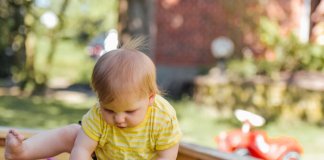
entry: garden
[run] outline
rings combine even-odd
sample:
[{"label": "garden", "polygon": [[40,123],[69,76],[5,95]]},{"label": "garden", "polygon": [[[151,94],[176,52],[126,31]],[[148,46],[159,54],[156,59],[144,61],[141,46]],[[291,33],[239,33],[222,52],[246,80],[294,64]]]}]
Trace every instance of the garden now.
[{"label": "garden", "polygon": [[[304,151],[301,159],[306,160],[321,159],[324,155],[324,141],[322,137],[324,130],[324,46],[318,43],[301,41],[297,34],[289,33],[282,34],[282,26],[266,16],[257,16],[258,20],[243,22],[241,21],[254,19],[255,15],[247,15],[233,25],[242,24],[240,34],[234,35],[234,31],[227,36],[232,39],[238,35],[244,40],[243,33],[250,32],[254,29],[252,37],[257,38],[258,42],[247,44],[239,49],[235,48],[231,57],[215,61],[212,65],[200,67],[203,71],[192,79],[193,88],[192,92],[185,92],[175,98],[165,92],[165,96],[176,110],[183,136],[182,141],[192,143],[211,148],[216,150],[219,146],[215,138],[225,131],[241,128],[242,123],[235,118],[234,113],[235,109],[243,109],[261,115],[266,121],[264,125],[256,128],[265,131],[269,137],[278,137],[285,136],[292,137],[300,143]],[[6,36],[2,37],[0,43],[0,127],[42,130],[54,128],[73,123],[77,123],[88,110],[97,100],[89,84],[92,69],[96,61],[97,47],[103,47],[101,36],[106,34],[108,28],[115,28],[119,22],[118,18],[125,16],[126,12],[120,13],[118,1],[110,1],[103,4],[98,1],[87,1],[83,3],[75,1],[61,0],[50,5],[45,1],[39,1],[39,5],[18,1],[7,3],[0,7],[9,9],[13,11],[6,13],[0,10],[1,22],[1,33]],[[37,22],[49,10],[56,11],[57,24]],[[232,11],[229,17],[237,14],[229,1],[224,3],[224,7]],[[15,17],[19,9],[23,9],[26,13],[21,16]],[[127,34],[132,34],[131,28],[128,33],[123,33],[121,37],[125,38]],[[261,46],[262,53],[258,53],[256,48]],[[75,29],[76,24],[82,26]],[[262,2],[255,0],[261,6]],[[250,1],[243,4],[250,5]]]}]

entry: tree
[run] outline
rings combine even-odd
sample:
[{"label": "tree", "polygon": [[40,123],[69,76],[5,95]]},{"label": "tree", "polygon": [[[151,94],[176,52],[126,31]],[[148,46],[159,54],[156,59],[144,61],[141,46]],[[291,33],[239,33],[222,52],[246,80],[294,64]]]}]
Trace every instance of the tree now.
[{"label": "tree", "polygon": [[[155,0],[120,0],[119,7],[119,16],[118,29],[120,33],[121,41],[124,42],[129,40],[130,38],[138,36],[143,36],[147,38],[148,38],[149,45],[152,47],[154,44],[154,12]],[[151,58],[153,58],[153,54],[152,54],[151,50],[146,50],[145,53],[148,53]]]},{"label": "tree", "polygon": [[[43,4],[38,4],[40,1],[6,0],[0,0],[0,34],[2,35],[0,38],[0,77],[11,77],[19,86],[24,93],[33,94],[41,94],[46,90],[54,60],[55,54],[62,51],[57,50],[57,45],[64,43],[63,40],[75,41],[77,43],[81,44],[80,47],[85,47],[86,43],[94,36],[101,32],[109,30],[112,26],[116,26],[115,17],[117,4],[118,0],[102,1],[86,1],[88,0],[76,1],[65,0],[57,1],[42,1],[48,3],[44,7]],[[46,12],[51,12],[57,19],[57,26],[47,27],[40,21]],[[39,44],[44,38],[49,41],[49,47],[41,53],[42,57],[38,55]],[[40,66],[36,66],[35,61],[44,56],[45,54],[44,65]],[[75,24],[81,25],[84,27],[75,26]]]},{"label": "tree", "polygon": [[25,46],[26,33],[28,29],[24,21],[25,16],[24,15],[29,8],[31,3],[27,1],[0,0],[0,32],[2,36],[0,38],[0,78],[3,78],[12,76],[11,71],[12,68],[15,72],[19,72],[23,70],[26,61]]}]

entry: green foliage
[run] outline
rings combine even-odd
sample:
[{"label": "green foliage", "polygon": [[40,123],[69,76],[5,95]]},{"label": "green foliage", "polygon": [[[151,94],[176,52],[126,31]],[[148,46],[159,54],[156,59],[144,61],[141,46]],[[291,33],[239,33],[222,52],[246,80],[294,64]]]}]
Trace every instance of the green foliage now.
[{"label": "green foliage", "polygon": [[[67,9],[65,17],[64,17],[66,25],[62,36],[66,38],[73,39],[82,44],[85,44],[95,36],[103,32],[105,32],[112,28],[116,28],[118,20],[118,1],[116,0],[103,1],[97,0],[85,0],[81,1],[75,0],[71,0],[69,7]],[[53,3],[59,4],[57,1]]]},{"label": "green foliage", "polygon": [[267,45],[267,46],[272,48],[277,46],[278,43],[281,43],[281,39],[279,31],[279,26],[275,23],[274,23],[268,19],[264,17],[260,19],[259,25],[259,29],[258,33],[261,41],[262,42]]},{"label": "green foliage", "polygon": [[227,83],[202,83],[196,87],[196,91],[195,95],[196,101],[202,104],[213,106],[222,113],[232,112],[235,108],[241,108],[253,111],[257,113],[261,113],[269,122],[280,119],[290,121],[298,120],[299,121],[306,121],[311,123],[320,124],[324,122],[324,113],[322,105],[324,101],[323,92],[319,91],[311,91],[292,85],[288,85],[288,83],[284,81],[273,81],[269,78],[263,77],[254,77],[254,79],[249,81],[240,81],[234,80]]},{"label": "green foliage", "polygon": [[241,79],[239,78],[248,79],[256,75],[258,71],[257,65],[255,64],[254,60],[250,59],[240,60],[242,59],[233,59],[229,61],[228,66],[228,74],[229,74],[231,78],[236,79]]},{"label": "green foliage", "polygon": [[243,76],[243,78],[250,77],[257,75],[266,75],[271,77],[276,78],[279,72],[294,72],[302,70],[305,71],[317,71],[321,72],[324,71],[324,47],[316,44],[309,43],[305,43],[301,42],[297,36],[293,32],[286,36],[281,34],[278,26],[275,22],[268,19],[269,18],[261,17],[259,23],[257,30],[257,35],[260,41],[264,46],[269,53],[270,51],[273,57],[267,57],[266,53],[261,53],[266,56],[261,58],[252,56],[246,56],[243,51],[243,58],[230,60],[229,64],[228,69],[230,73],[237,74]]},{"label": "green foliage", "polygon": [[25,59],[26,55],[24,51],[25,49],[25,36],[28,27],[24,26],[24,18],[23,11],[27,11],[31,3],[32,2],[24,1],[11,1],[13,0],[7,1],[1,0],[0,3],[0,62],[0,78],[12,76],[11,69],[22,70],[25,64]]},{"label": "green foliage", "polygon": [[[5,1],[0,4],[0,32],[2,36],[0,39],[0,77],[13,75],[13,80],[19,84],[21,89],[27,93],[33,93],[38,92],[42,94],[48,83],[50,78],[63,75],[73,82],[78,81],[84,83],[88,82],[89,76],[85,72],[91,71],[92,65],[91,60],[86,56],[85,49],[88,42],[95,36],[112,28],[116,28],[118,15],[118,0],[102,1],[95,0],[93,1],[85,0],[81,1],[75,0],[59,0],[57,1],[50,1],[50,5],[46,7],[41,7],[36,5],[36,1]],[[58,25],[53,28],[48,28],[43,25],[40,20],[42,15],[50,11],[57,15],[58,19]],[[74,43],[65,43],[64,40],[76,41]],[[71,61],[69,63],[59,62],[66,59]],[[61,48],[66,44],[73,45],[69,47]],[[57,56],[62,56],[67,58],[60,58],[56,62]],[[70,68],[82,65],[86,65],[80,68]],[[75,72],[76,69],[80,69],[80,72]],[[68,64],[66,67],[60,64]],[[56,68],[65,68],[62,70]],[[72,48],[76,50],[68,50]],[[77,65],[73,64],[80,63]]]},{"label": "green foliage", "polygon": [[36,59],[35,64],[35,68],[40,72],[47,72],[50,79],[61,78],[65,79],[71,83],[77,83],[88,84],[90,81],[91,74],[95,61],[89,57],[86,50],[84,45],[77,44],[78,42],[71,40],[63,40],[58,43],[58,47],[57,52],[53,60],[53,65],[52,70],[46,71],[44,67],[46,62],[47,53],[46,51],[48,48],[48,41],[46,38],[42,38],[40,44],[37,49],[37,55],[40,55]]},{"label": "green foliage", "polygon": [[274,22],[266,18],[262,18],[260,21],[259,32],[260,41],[269,49],[275,52],[275,59],[269,64],[274,64],[272,69],[275,71],[296,71],[301,70],[318,71],[322,71],[324,68],[324,50],[323,46],[318,45],[310,43],[305,43],[301,42],[295,34],[291,33],[287,36],[282,35],[279,31],[278,25]]}]

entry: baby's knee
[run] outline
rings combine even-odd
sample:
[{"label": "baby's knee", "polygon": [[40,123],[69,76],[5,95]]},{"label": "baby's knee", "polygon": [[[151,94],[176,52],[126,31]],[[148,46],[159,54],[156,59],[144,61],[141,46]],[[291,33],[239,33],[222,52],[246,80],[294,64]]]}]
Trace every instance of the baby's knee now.
[{"label": "baby's knee", "polygon": [[66,141],[68,142],[70,141],[74,141],[78,133],[81,128],[80,125],[75,124],[72,124],[68,125],[64,127],[59,129],[58,132],[58,136],[63,138],[65,142]]},{"label": "baby's knee", "polygon": [[60,133],[60,136],[64,139],[62,139],[64,143],[64,151],[67,152],[71,152],[72,149],[76,138],[79,131],[80,131],[81,127],[80,125],[76,124],[70,124],[70,125],[63,127]]},{"label": "baby's knee", "polygon": [[77,124],[71,124],[65,127],[64,128],[64,133],[65,137],[67,135],[73,136],[71,137],[76,137],[78,133],[81,128],[81,126]]},{"label": "baby's knee", "polygon": [[70,128],[73,132],[78,132],[81,128],[82,127],[78,124],[71,124],[66,127]]}]

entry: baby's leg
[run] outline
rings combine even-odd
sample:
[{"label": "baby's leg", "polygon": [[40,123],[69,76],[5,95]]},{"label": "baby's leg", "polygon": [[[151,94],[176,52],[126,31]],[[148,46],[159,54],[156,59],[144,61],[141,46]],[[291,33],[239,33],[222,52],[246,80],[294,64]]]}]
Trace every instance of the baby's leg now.
[{"label": "baby's leg", "polygon": [[48,158],[59,154],[65,152],[71,152],[74,144],[75,139],[79,130],[80,130],[80,126],[76,124],[72,124],[64,127],[43,132],[35,135],[23,141],[23,136],[14,130],[10,130],[6,138],[5,154],[5,158],[9,160],[14,159],[24,160],[25,159],[35,159]]}]

